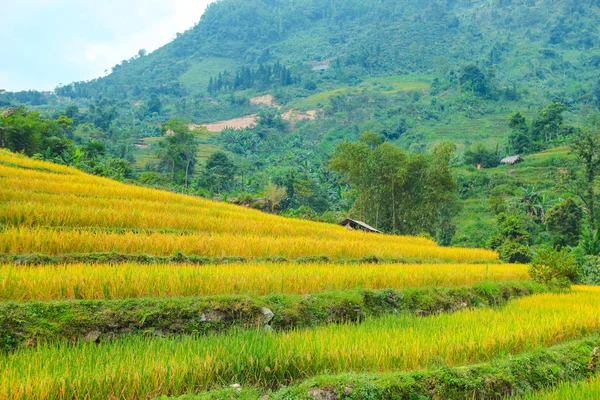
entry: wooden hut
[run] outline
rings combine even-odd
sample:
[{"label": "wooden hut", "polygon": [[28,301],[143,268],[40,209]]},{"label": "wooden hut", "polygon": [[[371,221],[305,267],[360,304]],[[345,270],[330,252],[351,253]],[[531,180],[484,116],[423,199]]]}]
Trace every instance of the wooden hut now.
[{"label": "wooden hut", "polygon": [[520,163],[524,161],[524,159],[518,155],[514,156],[506,157],[499,162],[503,165],[515,165]]},{"label": "wooden hut", "polygon": [[367,224],[361,221],[354,220],[350,219],[346,219],[339,224],[341,225],[347,228],[345,229],[352,230],[360,230],[365,232],[374,233],[383,233],[378,230]]}]

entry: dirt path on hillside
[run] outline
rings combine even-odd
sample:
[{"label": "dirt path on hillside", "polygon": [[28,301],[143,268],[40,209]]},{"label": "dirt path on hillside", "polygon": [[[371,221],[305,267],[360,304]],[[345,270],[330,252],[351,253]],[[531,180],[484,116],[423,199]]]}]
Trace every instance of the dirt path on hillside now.
[{"label": "dirt path on hillside", "polygon": [[[238,118],[200,125],[190,124],[190,129],[194,129],[201,126],[206,128],[210,133],[219,133],[226,129],[244,129],[254,126],[258,121],[258,114],[253,114],[248,116]],[[282,118],[293,123],[306,120],[315,120],[317,116],[317,110],[311,110],[304,112],[292,109],[289,109],[281,114]],[[281,106],[276,103],[274,97],[269,94],[263,96],[255,97],[250,99],[250,103],[254,105],[264,105],[276,108],[281,110]]]}]

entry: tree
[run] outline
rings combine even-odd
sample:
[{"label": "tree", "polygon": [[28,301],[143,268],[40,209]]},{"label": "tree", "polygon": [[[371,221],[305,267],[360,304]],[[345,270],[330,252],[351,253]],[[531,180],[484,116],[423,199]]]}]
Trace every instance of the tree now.
[{"label": "tree", "polygon": [[72,137],[73,126],[74,124],[73,120],[65,116],[60,116],[55,122],[63,131],[63,133],[65,137]]},{"label": "tree", "polygon": [[508,124],[512,131],[509,136],[509,144],[512,151],[518,154],[526,154],[533,151],[533,143],[525,117],[519,112],[514,112],[509,118],[509,122]]},{"label": "tree", "polygon": [[236,166],[226,153],[220,151],[212,154],[208,159],[205,166],[205,174],[209,187],[216,192],[220,192],[231,189],[236,170]]},{"label": "tree", "polygon": [[13,112],[5,118],[0,119],[0,146],[6,148],[14,152],[21,152],[29,156],[31,156],[39,150],[39,133],[41,130],[41,121],[38,113],[29,113],[25,108],[21,107]]},{"label": "tree", "polygon": [[461,86],[464,91],[469,91],[480,97],[484,97],[485,98],[490,97],[492,93],[492,89],[484,73],[475,65],[466,65],[462,70],[459,80]]},{"label": "tree", "polygon": [[133,170],[130,163],[126,160],[122,159],[112,158],[106,162],[105,172],[105,176],[111,179],[122,181],[124,180],[133,178]]},{"label": "tree", "polygon": [[573,256],[566,248],[559,251],[546,247],[539,250],[533,258],[529,271],[532,278],[536,281],[543,284],[554,286],[558,288],[568,288],[575,280],[577,276],[577,267]]},{"label": "tree", "polygon": [[580,134],[578,138],[571,147],[571,151],[576,155],[579,162],[578,168],[570,169],[568,174],[562,176],[562,183],[567,190],[581,200],[587,219],[588,228],[592,231],[598,231],[598,208],[599,201],[598,196],[597,183],[600,176],[600,139],[596,132],[587,131]]},{"label": "tree", "polygon": [[497,217],[496,233],[491,238],[489,244],[491,248],[498,251],[502,260],[513,263],[517,262],[522,263],[530,262],[530,254],[528,246],[530,237],[528,226],[524,216],[518,214],[504,213],[500,213]]},{"label": "tree", "polygon": [[508,125],[512,130],[526,132],[530,129],[527,125],[527,121],[523,115],[518,111],[513,113],[508,118]]},{"label": "tree", "polygon": [[173,181],[178,182],[182,181],[187,188],[189,181],[189,177],[193,174],[195,165],[197,164],[196,151],[197,145],[195,135],[190,129],[187,121],[180,119],[171,119],[164,124],[161,130],[163,138],[158,144],[159,148],[156,154],[160,160],[159,165],[159,170],[168,171],[171,173]]},{"label": "tree", "polygon": [[578,245],[579,235],[581,227],[581,221],[583,214],[581,207],[571,199],[568,199],[563,202],[555,206],[549,210],[546,225],[553,245],[559,248]]},{"label": "tree", "polygon": [[153,94],[150,98],[147,104],[148,111],[150,114],[155,113],[160,114],[162,109],[162,104],[159,98],[156,94]]},{"label": "tree", "polygon": [[521,187],[522,195],[518,197],[514,203],[514,205],[521,209],[526,214],[534,218],[537,222],[546,223],[546,210],[553,205],[554,201],[547,193],[540,193],[533,187]]},{"label": "tree", "polygon": [[281,187],[276,185],[270,182],[263,190],[264,196],[269,200],[271,212],[274,212],[280,204],[282,200],[284,200],[287,196],[287,191],[285,187]]},{"label": "tree", "polygon": [[[432,235],[439,235],[439,226],[447,221],[454,211],[449,205],[453,203],[456,187],[450,173],[449,162],[454,146],[449,144],[444,144],[436,148],[431,155],[407,155],[399,148],[387,142],[382,143],[380,138],[372,133],[364,133],[356,143],[344,142],[337,146],[334,156],[330,162],[331,169],[343,175],[343,180],[355,191],[357,196],[352,208],[352,214],[382,230],[389,232],[411,234],[428,233]],[[453,229],[445,229],[446,234]]]},{"label": "tree", "polygon": [[474,147],[470,148],[465,152],[464,156],[464,160],[467,165],[479,165],[484,168],[493,168],[499,166],[500,158],[496,151],[491,150],[486,148],[483,144],[479,143]]},{"label": "tree", "polygon": [[81,117],[78,106],[74,104],[70,104],[72,105],[67,106],[64,113],[66,117],[72,120],[74,126],[79,125]]},{"label": "tree", "polygon": [[535,141],[542,141],[549,143],[555,138],[561,135],[563,128],[564,118],[562,114],[568,109],[564,104],[554,102],[543,109],[542,109],[535,120],[534,120],[531,128],[532,136]]},{"label": "tree", "polygon": [[594,96],[596,104],[600,109],[600,79],[596,84],[593,91]]},{"label": "tree", "polygon": [[72,145],[66,136],[66,132],[70,129],[71,121],[67,118],[60,118],[56,121],[43,118],[38,112],[28,112],[24,107],[13,110],[4,117],[0,118],[0,147],[7,148],[14,152],[20,152],[30,156],[36,155],[42,159],[59,162],[64,164],[69,157],[67,153],[72,151]]},{"label": "tree", "polygon": [[74,136],[84,141],[91,140],[89,141],[104,142],[107,140],[107,136],[105,132],[91,123],[85,123],[78,125],[74,133]]},{"label": "tree", "polygon": [[299,202],[302,206],[308,206],[310,198],[314,196],[315,192],[313,189],[311,180],[306,177],[300,178],[295,180],[294,185],[294,191],[295,197]]},{"label": "tree", "polygon": [[392,124],[388,124],[382,131],[383,136],[389,140],[394,140],[399,138],[407,132],[408,128],[408,124],[405,118],[400,118]]}]

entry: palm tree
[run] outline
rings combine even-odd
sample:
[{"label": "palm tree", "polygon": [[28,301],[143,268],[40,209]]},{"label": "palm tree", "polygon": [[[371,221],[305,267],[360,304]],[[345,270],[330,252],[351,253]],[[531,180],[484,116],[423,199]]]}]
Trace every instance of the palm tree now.
[{"label": "palm tree", "polygon": [[551,207],[557,201],[546,193],[539,193],[533,186],[520,188],[522,189],[522,195],[512,203],[529,215],[539,219],[542,223],[546,223],[546,210]]}]

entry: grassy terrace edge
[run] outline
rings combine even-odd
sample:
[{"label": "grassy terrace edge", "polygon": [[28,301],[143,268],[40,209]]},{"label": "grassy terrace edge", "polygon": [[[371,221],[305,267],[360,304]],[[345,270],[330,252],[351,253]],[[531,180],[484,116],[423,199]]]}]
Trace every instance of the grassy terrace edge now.
[{"label": "grassy terrace edge", "polygon": [[[600,344],[600,336],[596,334],[547,348],[543,347],[519,355],[495,359],[488,363],[458,367],[437,366],[423,371],[402,372],[398,373],[325,375],[309,379],[299,384],[266,394],[254,389],[227,388],[196,395],[187,395],[176,398],[180,400],[224,400],[228,399],[249,400],[267,399],[280,400],[378,400],[432,399],[502,399],[531,394],[562,384],[585,380],[599,372],[598,364],[594,362],[593,349]],[[564,393],[569,391],[564,385]],[[166,396],[158,400],[168,400]]]},{"label": "grassy terrace edge", "polygon": [[[257,263],[264,262],[287,263],[285,262],[303,263],[369,264],[426,264],[446,263],[445,260],[410,258],[401,257],[395,258],[385,258],[372,255],[359,258],[333,259],[326,255],[310,256],[289,259],[281,256],[261,257],[255,259],[233,256],[214,257],[191,255],[185,255],[181,253],[177,253],[171,256],[159,256],[144,254],[127,254],[115,252],[105,253],[81,253],[54,255],[42,254],[0,254],[0,264],[9,263],[19,265],[53,265],[86,263],[87,264],[118,264],[122,263],[153,264],[163,265],[170,264],[211,265],[252,262]],[[477,260],[462,263],[475,264],[502,264],[502,260]]]},{"label": "grassy terrace edge", "polygon": [[[543,391],[524,397],[525,400],[597,400],[600,396],[600,374],[597,374],[590,379],[575,383],[571,382],[564,382],[548,391]],[[597,358],[593,361],[597,362]]]},{"label": "grassy terrace edge", "polygon": [[299,295],[284,295],[276,294],[260,297],[236,296],[217,296],[194,298],[154,298],[119,300],[88,300],[14,303],[10,302],[0,303],[0,350],[8,351],[23,347],[33,346],[37,343],[63,339],[96,341],[111,340],[123,335],[140,333],[158,336],[223,332],[237,328],[263,328],[267,330],[288,330],[342,322],[358,322],[367,317],[389,314],[407,313],[423,316],[442,313],[449,313],[469,308],[500,306],[512,299],[548,291],[545,287],[530,281],[515,281],[502,283],[484,282],[469,286],[449,288],[426,288],[395,290],[357,290]]}]

